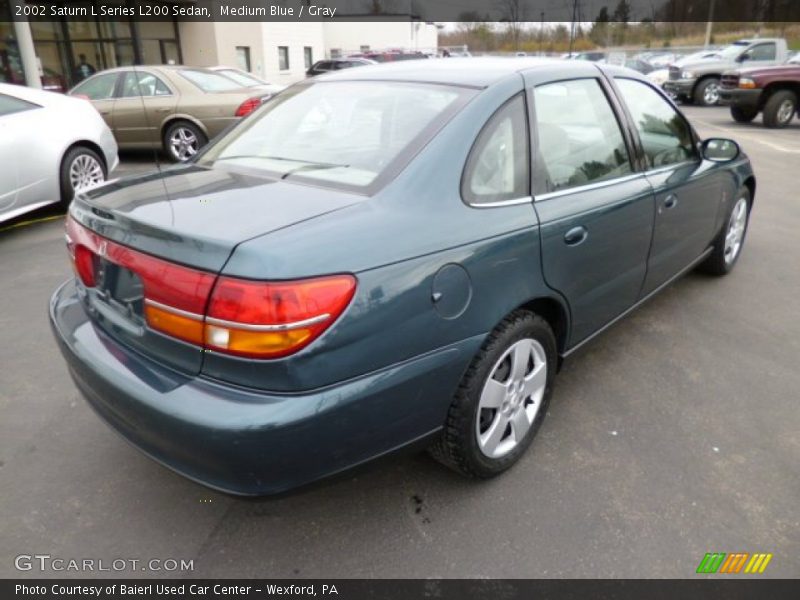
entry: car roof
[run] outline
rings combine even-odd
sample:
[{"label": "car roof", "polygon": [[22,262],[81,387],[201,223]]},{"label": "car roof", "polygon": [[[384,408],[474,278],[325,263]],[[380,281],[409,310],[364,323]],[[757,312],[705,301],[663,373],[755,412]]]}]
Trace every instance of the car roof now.
[{"label": "car roof", "polygon": [[571,73],[585,72],[587,64],[596,64],[580,61],[532,57],[476,57],[452,58],[426,59],[391,62],[349,70],[339,71],[319,76],[319,80],[326,81],[346,80],[373,81],[403,81],[432,83],[481,88],[488,87],[514,74],[557,67],[567,76]]}]

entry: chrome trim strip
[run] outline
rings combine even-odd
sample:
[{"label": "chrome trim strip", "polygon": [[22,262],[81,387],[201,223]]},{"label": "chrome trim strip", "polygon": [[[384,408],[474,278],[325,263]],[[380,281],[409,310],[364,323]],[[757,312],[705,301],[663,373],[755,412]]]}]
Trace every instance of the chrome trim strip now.
[{"label": "chrome trim strip", "polygon": [[496,202],[476,203],[467,203],[467,205],[473,208],[484,209],[517,205],[528,204],[533,202],[533,196],[526,196],[528,197],[523,197]]},{"label": "chrome trim strip", "polygon": [[575,187],[568,188],[535,196],[536,202],[545,201],[554,198],[602,188],[628,181],[632,181],[643,176],[643,172],[638,172],[629,175],[612,179]]},{"label": "chrome trim strip", "polygon": [[205,316],[172,307],[150,299],[145,298],[144,300],[145,304],[152,306],[173,314],[202,322]]},{"label": "chrome trim strip", "polygon": [[330,314],[325,313],[320,315],[303,320],[284,324],[265,324],[261,325],[253,324],[248,324],[209,317],[205,319],[206,323],[223,327],[251,331],[283,331],[297,329],[303,327],[312,325],[326,320],[330,318]]},{"label": "chrome trim strip", "polygon": [[146,298],[145,303],[170,313],[214,325],[230,328],[252,331],[280,331],[291,330],[312,325],[326,320],[330,318],[330,314],[326,313],[304,320],[283,324],[249,324],[209,317],[186,311]]}]

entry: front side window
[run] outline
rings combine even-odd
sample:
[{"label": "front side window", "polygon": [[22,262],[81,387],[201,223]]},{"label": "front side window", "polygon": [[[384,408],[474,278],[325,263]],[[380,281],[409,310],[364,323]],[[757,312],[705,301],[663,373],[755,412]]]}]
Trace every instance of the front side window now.
[{"label": "front side window", "polygon": [[501,107],[489,120],[479,135],[468,157],[462,182],[462,197],[467,203],[475,205],[487,205],[508,200],[522,198],[530,195],[530,163],[528,149],[528,132],[525,103],[522,95],[518,95]]},{"label": "front side window", "polygon": [[215,72],[196,69],[180,69],[179,74],[204,92],[210,93],[240,89],[242,86],[231,79]]},{"label": "front side window", "polygon": [[401,162],[405,162],[474,91],[439,85],[381,82],[318,82],[307,85],[296,85],[276,97],[211,147],[199,161],[203,165],[230,165],[262,170],[282,179],[304,181],[364,191],[384,172],[392,172]]},{"label": "front side window", "polygon": [[549,192],[615,178],[631,173],[632,169],[628,152],[619,124],[606,95],[597,79],[592,78],[550,83],[534,88],[537,137],[537,153],[542,177],[537,177],[539,192]]},{"label": "front side window", "polygon": [[121,97],[143,97],[171,95],[170,89],[157,77],[149,73],[131,71],[124,74]]},{"label": "front side window", "polygon": [[775,43],[765,43],[754,46],[744,54],[752,61],[771,61],[776,59],[776,54],[777,52]]},{"label": "front side window", "polygon": [[87,96],[90,100],[98,100],[109,99],[113,97],[115,87],[118,77],[118,73],[109,73],[91,78],[78,86],[70,93],[73,95]]},{"label": "front side window", "polygon": [[289,61],[289,50],[287,46],[278,46],[279,70],[287,70],[290,68]]},{"label": "front side window", "polygon": [[40,106],[8,95],[0,94],[0,117],[41,107]]},{"label": "front side window", "polygon": [[616,83],[630,112],[639,135],[649,168],[657,168],[696,159],[693,136],[689,124],[667,100],[648,85],[640,81],[618,77]]}]

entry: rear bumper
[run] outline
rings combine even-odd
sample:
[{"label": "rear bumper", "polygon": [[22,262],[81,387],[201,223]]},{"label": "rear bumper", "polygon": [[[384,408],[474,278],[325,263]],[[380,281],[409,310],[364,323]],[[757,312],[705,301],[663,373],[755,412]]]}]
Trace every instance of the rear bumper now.
[{"label": "rear bumper", "polygon": [[452,394],[464,370],[483,340],[481,335],[361,377],[318,390],[289,394],[277,394],[238,388],[199,377],[186,376],[163,367],[117,343],[89,321],[71,281],[58,288],[50,303],[50,323],[75,383],[98,414],[121,435],[152,458],[184,476],[217,490],[240,495],[267,495],[286,491],[344,470],[435,434],[443,425]]},{"label": "rear bumper", "polygon": [[682,96],[691,97],[696,80],[692,79],[693,80],[669,80],[663,83],[663,89],[668,93]]},{"label": "rear bumper", "polygon": [[760,89],[738,89],[720,88],[720,105],[740,107],[738,108],[757,110],[759,105],[759,100],[762,90]]}]

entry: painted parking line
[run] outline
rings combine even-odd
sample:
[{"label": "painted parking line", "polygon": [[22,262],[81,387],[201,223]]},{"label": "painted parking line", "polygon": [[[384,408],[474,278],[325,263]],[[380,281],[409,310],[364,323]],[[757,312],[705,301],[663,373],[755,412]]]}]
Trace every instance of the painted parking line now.
[{"label": "painted parking line", "polygon": [[66,215],[51,215],[49,216],[43,217],[35,219],[31,219],[0,228],[0,233],[14,229],[29,226],[34,224],[63,219]]},{"label": "painted parking line", "polygon": [[724,127],[696,118],[690,119],[701,126],[721,131],[732,137],[742,137],[750,141],[756,142],[778,151],[793,154],[800,154],[800,148],[790,147],[763,139],[762,135],[755,135],[749,132],[738,129],[733,129]]}]

